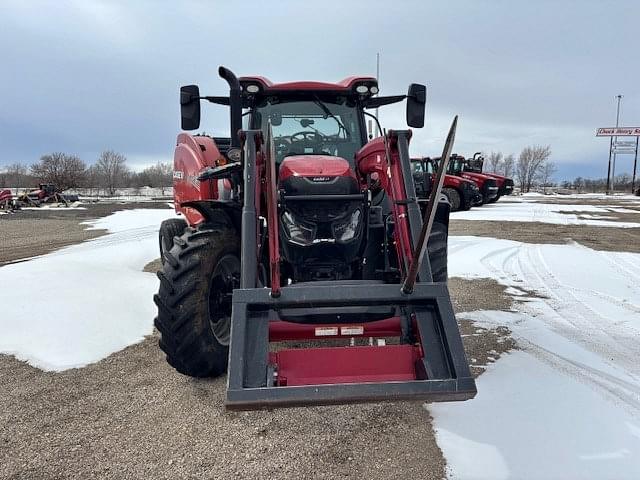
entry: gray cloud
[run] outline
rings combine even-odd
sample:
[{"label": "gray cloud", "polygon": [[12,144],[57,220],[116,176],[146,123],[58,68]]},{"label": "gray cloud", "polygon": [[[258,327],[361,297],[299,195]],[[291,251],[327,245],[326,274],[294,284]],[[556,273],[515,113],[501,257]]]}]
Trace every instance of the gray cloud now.
[{"label": "gray cloud", "polygon": [[[624,93],[623,121],[640,123],[640,95],[637,88],[640,67],[632,53],[640,15],[640,4],[633,0],[617,2],[435,2],[298,2],[294,1],[260,2],[77,1],[55,2],[4,1],[0,6],[2,55],[0,82],[0,165],[18,161],[31,163],[44,153],[58,149],[79,154],[91,162],[104,147],[125,152],[132,163],[144,164],[170,157],[179,125],[177,91],[180,84],[198,82],[205,93],[222,94],[225,86],[216,76],[216,67],[222,63],[240,74],[261,74],[278,81],[301,79],[336,80],[352,74],[374,74],[376,51],[382,54],[381,80],[382,94],[402,93],[410,81],[426,82],[429,89],[429,125],[414,135],[413,153],[437,154],[453,114],[460,114],[460,126],[456,151],[467,154],[477,150],[516,152],[530,143],[550,144],[563,174],[577,173],[583,162],[595,176],[606,173],[607,141],[594,138],[595,127],[612,124],[615,112],[614,94]],[[224,131],[227,127],[226,111],[213,105],[203,112],[207,131]],[[390,107],[380,113],[385,127],[404,126],[401,107]]]}]

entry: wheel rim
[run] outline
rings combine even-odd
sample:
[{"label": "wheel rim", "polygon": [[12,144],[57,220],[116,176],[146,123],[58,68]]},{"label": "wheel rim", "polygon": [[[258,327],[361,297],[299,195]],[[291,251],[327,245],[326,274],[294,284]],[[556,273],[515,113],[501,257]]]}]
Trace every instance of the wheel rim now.
[{"label": "wheel rim", "polygon": [[214,336],[219,343],[223,345],[229,345],[231,320],[232,300],[232,295],[233,289],[239,287],[240,271],[240,260],[232,253],[221,258],[217,263],[212,275],[210,285],[208,299],[210,327]]}]

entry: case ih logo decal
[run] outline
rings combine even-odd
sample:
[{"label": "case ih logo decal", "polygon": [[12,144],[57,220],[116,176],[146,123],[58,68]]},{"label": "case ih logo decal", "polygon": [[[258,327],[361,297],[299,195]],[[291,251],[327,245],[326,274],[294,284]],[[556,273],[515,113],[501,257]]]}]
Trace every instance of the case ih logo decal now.
[{"label": "case ih logo decal", "polygon": [[180,181],[184,180],[191,184],[196,188],[200,188],[200,183],[197,177],[197,175],[184,175],[184,172],[180,171],[174,171],[173,176],[174,180],[180,180]]}]

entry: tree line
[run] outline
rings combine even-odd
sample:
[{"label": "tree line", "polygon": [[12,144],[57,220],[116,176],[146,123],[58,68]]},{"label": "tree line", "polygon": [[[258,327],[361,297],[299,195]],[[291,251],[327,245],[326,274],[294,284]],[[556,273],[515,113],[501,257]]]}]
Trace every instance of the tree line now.
[{"label": "tree line", "polygon": [[551,152],[551,146],[534,145],[525,147],[520,153],[516,161],[514,154],[503,155],[503,152],[492,152],[486,156],[484,168],[485,172],[496,173],[514,179],[516,185],[520,187],[521,192],[529,192],[534,187],[541,187],[546,191],[547,187],[555,185],[553,177],[557,170],[556,165],[550,160]]},{"label": "tree line", "polygon": [[[606,192],[607,188],[607,181],[606,177],[595,179],[585,178],[578,176],[573,181],[567,180],[560,182],[560,186],[565,189],[574,190],[578,193],[599,193]],[[616,175],[613,183],[616,191],[631,191],[632,185],[632,176],[628,173],[624,173],[619,175]],[[638,188],[640,180],[636,179],[635,187]]]},{"label": "tree line", "polygon": [[94,164],[88,165],[78,156],[61,152],[50,153],[42,156],[39,161],[28,167],[20,163],[10,164],[0,171],[0,187],[26,188],[34,186],[40,183],[53,183],[59,191],[78,188],[103,190],[107,195],[114,195],[117,188],[139,188],[147,186],[161,189],[163,194],[166,188],[172,186],[172,164],[164,162],[159,162],[139,172],[132,171],[128,166],[126,158],[123,154],[110,150],[103,151]]}]

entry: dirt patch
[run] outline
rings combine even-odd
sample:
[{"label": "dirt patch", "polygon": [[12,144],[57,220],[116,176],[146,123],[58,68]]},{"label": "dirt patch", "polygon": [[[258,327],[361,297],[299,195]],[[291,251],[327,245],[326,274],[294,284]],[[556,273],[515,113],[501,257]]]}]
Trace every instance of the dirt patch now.
[{"label": "dirt patch", "polygon": [[[465,350],[473,375],[477,377],[484,372],[485,366],[498,360],[501,355],[516,348],[516,343],[511,337],[511,331],[505,327],[491,329],[477,326],[472,321],[458,318],[458,321],[463,339]],[[477,279],[471,280],[459,278],[450,278],[449,287],[455,312],[458,313],[479,310],[510,310],[513,304],[513,298],[505,294],[505,287],[491,279]]]},{"label": "dirt patch", "polygon": [[[601,219],[610,222],[619,222],[640,223],[640,212],[618,212],[609,210],[609,211],[601,213],[596,213],[587,211],[573,210],[571,211],[558,211],[562,214],[572,214],[578,216],[579,219],[590,220],[597,220]],[[626,211],[628,209],[624,207]]]},{"label": "dirt patch", "polygon": [[161,270],[162,266],[161,260],[162,259],[158,258],[146,264],[143,269],[144,272],[152,273],[156,273]]},{"label": "dirt patch", "polygon": [[165,202],[143,202],[139,203],[101,203],[85,205],[87,209],[49,210],[45,209],[31,210],[22,210],[15,213],[0,216],[0,266],[5,264],[40,255],[105,234],[106,230],[86,230],[87,226],[79,223],[89,220],[104,217],[120,210],[144,208],[169,208]]},{"label": "dirt patch", "polygon": [[[412,403],[303,408],[262,412],[226,413],[222,407],[226,379],[198,380],[179,375],[167,364],[157,345],[158,337],[156,332],[142,342],[85,368],[56,373],[43,372],[11,357],[0,355],[0,471],[0,478],[88,478],[92,476],[118,478],[397,478],[445,478],[445,461],[435,439],[430,415],[419,402]],[[490,280],[451,279],[450,286],[456,312],[482,309],[509,309],[510,300],[500,285]],[[461,321],[463,338],[469,357],[482,365],[513,345],[504,339],[509,331],[478,329],[469,321]],[[483,371],[478,367],[472,370],[477,375]]]},{"label": "dirt patch", "polygon": [[451,219],[449,235],[470,235],[505,239],[528,243],[549,244],[564,244],[570,241],[574,241],[593,249],[605,251],[622,251],[640,253],[640,228],[631,228],[601,227],[586,225],[562,225],[527,222],[477,221]]}]

